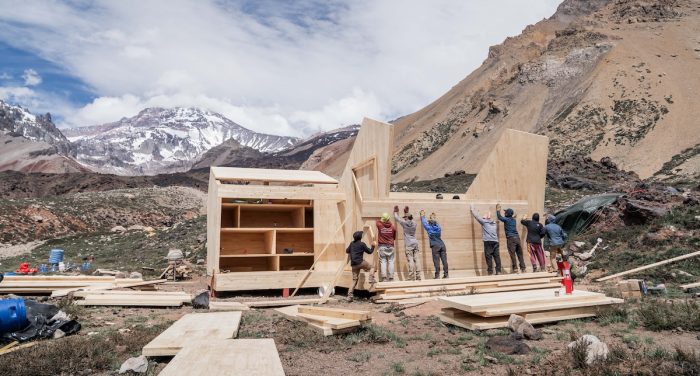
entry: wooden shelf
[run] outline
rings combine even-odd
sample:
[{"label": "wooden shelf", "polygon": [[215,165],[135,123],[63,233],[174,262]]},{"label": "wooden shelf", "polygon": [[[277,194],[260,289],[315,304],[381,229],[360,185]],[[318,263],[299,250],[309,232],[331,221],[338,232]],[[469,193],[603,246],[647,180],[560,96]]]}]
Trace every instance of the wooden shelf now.
[{"label": "wooden shelf", "polygon": [[276,254],[277,256],[284,257],[312,257],[315,255],[312,253],[295,253],[293,254]]},{"label": "wooden shelf", "polygon": [[264,233],[270,231],[275,231],[279,233],[313,233],[313,228],[277,228],[273,227],[249,228],[245,228],[228,227],[224,228],[221,228],[221,232],[236,233]]},{"label": "wooden shelf", "polygon": [[258,257],[312,257],[315,255],[312,253],[298,253],[294,254],[246,254],[224,255],[220,255],[220,258],[235,258]]},{"label": "wooden shelf", "polygon": [[267,204],[263,203],[259,204],[239,203],[222,203],[222,208],[228,208],[239,207],[246,210],[260,210],[265,211],[269,210],[280,211],[290,211],[301,208],[311,208],[311,205],[303,204]]}]

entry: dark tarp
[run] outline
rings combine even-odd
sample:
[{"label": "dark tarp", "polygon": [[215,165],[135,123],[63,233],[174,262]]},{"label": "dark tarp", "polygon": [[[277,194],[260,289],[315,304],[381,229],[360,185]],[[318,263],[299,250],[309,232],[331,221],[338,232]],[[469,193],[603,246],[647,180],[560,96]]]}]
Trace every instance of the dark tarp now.
[{"label": "dark tarp", "polygon": [[570,236],[581,232],[588,228],[589,225],[593,223],[600,212],[603,208],[616,202],[623,195],[618,193],[604,194],[586,197],[582,199],[573,205],[565,209],[555,213],[556,221]]}]

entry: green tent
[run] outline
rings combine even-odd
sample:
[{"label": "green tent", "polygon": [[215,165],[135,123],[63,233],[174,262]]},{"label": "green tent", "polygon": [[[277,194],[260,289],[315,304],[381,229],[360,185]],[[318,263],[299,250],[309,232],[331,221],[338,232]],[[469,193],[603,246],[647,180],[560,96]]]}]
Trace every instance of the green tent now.
[{"label": "green tent", "polygon": [[611,193],[585,197],[573,205],[554,214],[556,218],[555,222],[561,226],[570,236],[581,232],[588,228],[590,224],[594,223],[601,210],[605,207],[615,203],[622,194],[616,193]]}]

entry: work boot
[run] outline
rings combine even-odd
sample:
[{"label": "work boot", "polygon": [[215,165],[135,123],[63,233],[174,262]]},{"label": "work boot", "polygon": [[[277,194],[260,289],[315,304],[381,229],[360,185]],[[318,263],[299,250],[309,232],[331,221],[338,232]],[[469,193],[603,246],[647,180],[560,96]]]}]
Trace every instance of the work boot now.
[{"label": "work boot", "polygon": [[439,273],[436,272],[434,276],[434,279],[439,279]]},{"label": "work boot", "polygon": [[537,272],[537,268],[538,267],[534,266],[533,266],[532,270],[533,268],[533,273],[536,273]]},{"label": "work boot", "polygon": [[443,276],[443,279],[448,279],[449,277],[447,273],[446,272]]},{"label": "work boot", "polygon": [[492,271],[488,271],[487,273],[489,276],[493,275],[493,272]]}]

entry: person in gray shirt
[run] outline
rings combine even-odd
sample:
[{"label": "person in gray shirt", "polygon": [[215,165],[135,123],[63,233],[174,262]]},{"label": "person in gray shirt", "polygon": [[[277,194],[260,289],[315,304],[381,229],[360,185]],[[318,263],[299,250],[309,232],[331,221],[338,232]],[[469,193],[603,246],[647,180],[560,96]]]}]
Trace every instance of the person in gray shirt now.
[{"label": "person in gray shirt", "polygon": [[484,245],[484,254],[487,265],[487,272],[489,276],[494,274],[493,264],[495,261],[495,271],[496,275],[501,274],[502,271],[499,250],[499,245],[497,231],[497,223],[491,219],[491,214],[487,211],[481,218],[476,211],[473,205],[470,206],[472,215],[482,227],[482,238]]},{"label": "person in gray shirt", "polygon": [[413,216],[409,212],[408,205],[404,209],[404,214],[402,219],[399,215],[399,206],[394,206],[394,219],[402,226],[404,233],[404,241],[406,260],[407,258],[408,275],[411,280],[421,280],[421,270],[420,251],[419,244],[415,236],[417,227],[416,223],[413,220]]}]

